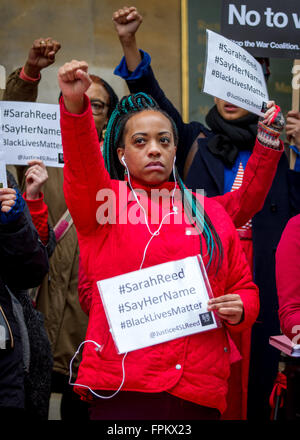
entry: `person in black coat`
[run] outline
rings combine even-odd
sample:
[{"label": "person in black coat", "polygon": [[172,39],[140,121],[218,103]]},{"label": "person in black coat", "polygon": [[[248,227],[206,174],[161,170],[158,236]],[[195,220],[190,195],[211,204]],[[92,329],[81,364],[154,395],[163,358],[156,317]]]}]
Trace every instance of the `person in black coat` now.
[{"label": "person in black coat", "polygon": [[[174,120],[178,128],[179,138],[176,163],[180,174],[188,188],[194,191],[199,188],[204,188],[206,196],[213,197],[231,191],[238,158],[246,164],[254,146],[257,129],[258,117],[243,111],[230,121],[228,114],[224,118],[222,113],[227,103],[221,100],[216,100],[216,105],[208,113],[206,121],[211,130],[198,122],[184,123],[180,114],[164,94],[157,81],[150,66],[151,58],[146,52],[138,51],[134,35],[143,19],[133,7],[117,11],[113,17],[114,23],[127,60],[123,59],[114,72],[125,79],[131,93],[144,92],[151,95],[157,102]],[[263,209],[252,218],[253,272],[254,280],[260,291],[260,314],[252,330],[248,396],[248,419],[270,419],[269,397],[278,371],[279,353],[269,345],[269,336],[279,334],[278,305],[275,277],[275,252],[284,227],[291,216],[300,212],[299,199],[300,173],[290,169],[287,157],[283,154],[279,162],[273,183],[264,204]]]},{"label": "person in black coat", "polygon": [[49,269],[47,249],[40,240],[31,218],[28,208],[17,187],[12,175],[8,174],[8,188],[0,188],[0,327],[0,414],[2,420],[7,420],[10,416],[22,418],[25,404],[25,394],[24,390],[25,368],[29,351],[29,342],[22,307],[12,292],[38,286]]}]

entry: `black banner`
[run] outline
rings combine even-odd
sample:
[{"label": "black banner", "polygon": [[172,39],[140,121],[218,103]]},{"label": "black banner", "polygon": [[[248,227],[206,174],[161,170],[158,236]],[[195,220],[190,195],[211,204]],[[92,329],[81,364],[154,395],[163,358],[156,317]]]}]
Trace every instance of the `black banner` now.
[{"label": "black banner", "polygon": [[275,0],[253,0],[249,1],[245,0],[223,0],[222,8],[221,27],[221,34],[226,37],[233,40],[242,47],[256,57],[294,58],[292,59],[300,58],[300,4],[299,0],[287,0],[283,1]]}]

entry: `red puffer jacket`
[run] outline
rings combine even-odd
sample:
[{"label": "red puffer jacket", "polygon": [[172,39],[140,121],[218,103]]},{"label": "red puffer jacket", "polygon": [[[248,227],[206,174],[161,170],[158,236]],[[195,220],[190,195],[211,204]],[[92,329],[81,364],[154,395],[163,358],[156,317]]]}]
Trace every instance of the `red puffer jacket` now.
[{"label": "red puffer jacket", "polygon": [[[75,388],[77,392],[87,399],[91,397],[88,387],[94,390],[117,390],[122,382],[122,355],[117,355],[96,284],[98,280],[105,279],[139,269],[145,248],[150,236],[141,212],[139,224],[118,221],[130,207],[138,212],[139,208],[129,192],[127,183],[111,180],[105,169],[91,112],[89,108],[81,115],[70,115],[61,104],[61,124],[64,153],[64,189],[66,201],[77,229],[84,270],[93,287],[86,340],[92,340],[103,346],[101,351],[92,343],[85,344]],[[224,251],[223,261],[216,277],[213,268],[208,274],[215,297],[233,292],[240,295],[244,305],[244,320],[237,326],[225,325],[219,329],[174,340],[128,353],[125,362],[125,379],[122,391],[158,392],[167,391],[176,396],[205,406],[217,408],[222,413],[226,407],[227,380],[230,370],[230,356],[228,332],[237,332],[250,327],[257,317],[259,305],[257,288],[254,283],[232,221],[221,205],[212,199],[205,199],[205,209],[220,236]],[[168,224],[163,224],[159,235],[153,238],[148,248],[143,268],[199,254],[199,236],[187,233],[191,228],[188,222],[175,223],[175,216],[171,216]],[[151,210],[158,207],[160,219],[170,210],[170,201],[166,204],[162,197],[157,207],[142,195],[140,201]],[[97,219],[108,210],[116,216],[116,223],[99,224]],[[106,187],[117,202],[111,206],[98,191]],[[167,182],[157,188],[172,191],[175,183]],[[133,186],[149,193],[150,189],[132,181]],[[152,224],[149,210],[148,220],[151,230],[156,230],[159,224]],[[179,214],[184,211],[178,200]],[[203,256],[207,251],[204,245]],[[110,211],[113,205],[116,211]]]},{"label": "red puffer jacket", "polygon": [[279,304],[279,316],[282,332],[297,344],[300,344],[300,256],[300,213],[290,219],[285,228],[282,235],[276,251],[276,280]]}]

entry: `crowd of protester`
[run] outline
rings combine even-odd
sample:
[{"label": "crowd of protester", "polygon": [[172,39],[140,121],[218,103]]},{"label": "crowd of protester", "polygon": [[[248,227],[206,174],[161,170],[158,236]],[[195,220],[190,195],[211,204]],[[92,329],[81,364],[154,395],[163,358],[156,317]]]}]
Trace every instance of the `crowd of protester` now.
[{"label": "crowd of protester", "polygon": [[[64,162],[64,168],[46,167],[41,160],[30,161],[27,166],[7,165],[8,188],[0,188],[0,326],[4,329],[5,343],[0,348],[0,411],[8,417],[47,420],[51,393],[62,393],[60,412],[62,420],[151,419],[193,419],[266,420],[270,418],[269,398],[279,369],[280,352],[269,345],[269,337],[283,332],[291,339],[300,332],[299,254],[300,250],[300,112],[290,111],[284,116],[273,100],[267,103],[263,118],[217,98],[206,117],[206,126],[196,121],[184,123],[181,115],[162,90],[151,67],[151,56],[137,46],[136,35],[143,19],[135,7],[124,7],[113,14],[114,27],[124,55],[114,72],[126,81],[130,95],[119,98],[107,81],[90,72],[86,62],[73,60],[58,69],[60,115]],[[201,254],[214,296],[208,303],[208,310],[213,311],[223,324],[216,330],[183,337],[121,355],[117,352],[97,286],[98,281],[159,264],[192,256]],[[34,41],[24,64],[9,75],[3,97],[5,101],[35,102],[42,79],[41,71],[54,63],[61,44],[53,39],[41,37]],[[96,215],[103,202],[96,197],[100,189],[110,189],[118,201],[117,220],[124,202],[120,195],[126,193],[126,204],[136,203],[143,219],[140,224],[102,223]],[[152,189],[166,189],[174,195],[159,204],[135,195],[141,190],[150,195]],[[296,160],[291,163],[280,135],[285,134],[296,155]],[[267,81],[273,70],[268,59],[259,58]],[[194,194],[200,188],[205,190],[205,204]],[[146,208],[157,212],[158,224],[154,223]],[[184,214],[180,225],[174,218],[180,213]],[[186,234],[187,227],[192,227],[194,233]]]}]

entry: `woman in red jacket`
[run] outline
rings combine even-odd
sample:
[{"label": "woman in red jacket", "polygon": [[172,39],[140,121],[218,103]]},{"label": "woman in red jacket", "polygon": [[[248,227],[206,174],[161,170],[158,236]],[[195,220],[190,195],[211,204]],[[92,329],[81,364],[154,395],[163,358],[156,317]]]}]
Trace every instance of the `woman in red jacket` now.
[{"label": "woman in red jacket", "polygon": [[[203,419],[218,418],[226,407],[227,380],[229,376],[230,364],[235,355],[230,336],[230,332],[238,332],[250,327],[256,319],[259,306],[257,289],[254,284],[233,223],[221,205],[214,200],[205,198],[203,203],[186,189],[174,168],[177,136],[176,128],[171,119],[161,111],[150,97],[142,93],[123,98],[109,121],[104,146],[105,165],[99,150],[97,136],[88,99],[84,94],[90,84],[86,62],[71,61],[59,69],[59,82],[63,97],[61,101],[61,124],[64,155],[64,190],[67,203],[77,229],[83,266],[88,278],[94,285],[90,304],[88,329],[75,389],[83,398],[91,401],[91,419]],[[201,253],[214,296],[208,303],[208,310],[214,310],[224,324],[220,328],[204,333],[198,333],[120,355],[113,341],[97,287],[98,281],[170,261],[178,260]],[[148,196],[153,189],[168,190],[166,195],[154,203]],[[130,208],[139,213],[140,222],[130,222]],[[110,200],[99,195],[101,189],[106,189]],[[175,221],[178,214],[182,215],[182,222]],[[182,204],[183,196],[190,202]],[[173,170],[174,181],[169,180]]]},{"label": "woman in red jacket", "polygon": [[276,278],[279,306],[279,315],[282,332],[297,344],[300,344],[300,260],[300,214],[290,219],[284,230],[276,252]]}]

